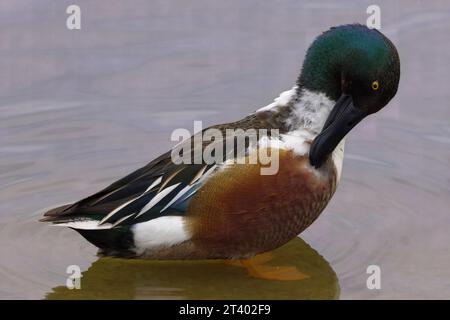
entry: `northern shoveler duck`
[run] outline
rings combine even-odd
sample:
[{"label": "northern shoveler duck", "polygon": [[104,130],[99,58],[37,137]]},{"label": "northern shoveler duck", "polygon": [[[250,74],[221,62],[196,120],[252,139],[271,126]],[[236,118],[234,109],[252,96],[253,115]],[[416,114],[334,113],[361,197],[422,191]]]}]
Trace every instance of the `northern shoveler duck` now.
[{"label": "northern shoveler duck", "polygon": [[[264,147],[278,152],[279,169],[275,175],[261,175],[261,164],[235,164],[236,153],[226,154],[222,163],[173,163],[170,150],[143,167],[96,193],[80,201],[48,211],[42,220],[74,229],[108,255],[154,259],[242,259],[277,248],[295,237],[308,227],[324,209],[332,196],[340,179],[344,150],[344,138],[353,127],[367,116],[380,110],[393,98],[397,91],[400,74],[399,56],[393,43],[377,30],[354,24],[334,27],[317,37],[307,51],[299,78],[294,88],[283,93],[271,104],[238,121],[211,127],[224,133],[227,129],[279,129],[279,136],[258,140],[257,145],[246,143],[244,157],[248,157],[259,148]],[[209,143],[203,143],[205,149]]]}]

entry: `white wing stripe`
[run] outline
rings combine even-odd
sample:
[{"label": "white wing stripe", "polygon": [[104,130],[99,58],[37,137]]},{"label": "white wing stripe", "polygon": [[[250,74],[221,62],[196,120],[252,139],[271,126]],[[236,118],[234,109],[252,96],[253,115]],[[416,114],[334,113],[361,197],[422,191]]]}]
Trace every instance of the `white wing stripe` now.
[{"label": "white wing stripe", "polygon": [[[185,187],[176,195],[171,200],[160,212],[162,212],[175,202],[185,195],[193,186],[202,181],[211,173],[216,169],[216,164],[209,169],[205,173],[206,166],[201,169],[194,178],[191,182],[191,184]],[[160,176],[140,195],[130,200],[119,206],[112,211],[99,222],[97,226],[100,226],[106,222],[115,214],[127,206],[145,195],[155,187],[159,185],[162,181],[162,176]],[[158,203],[172,191],[181,184],[179,183],[171,186],[164,189],[155,195],[138,213],[135,218],[137,218],[150,209]],[[126,219],[129,218],[132,214],[122,218],[115,222],[113,226],[115,226]]]},{"label": "white wing stripe", "polygon": [[190,185],[193,185],[196,181],[200,179],[204,172],[207,166],[203,166],[195,176],[190,183]]},{"label": "white wing stripe", "polygon": [[162,176],[161,176],[153,182],[146,190],[144,193],[144,194],[149,191],[156,186],[160,184],[162,180]]},{"label": "white wing stripe", "polygon": [[[112,211],[99,222],[99,226],[103,224],[104,223],[116,213],[131,203],[145,195],[146,195],[146,193],[156,186],[161,183],[162,180],[162,176],[161,176],[153,182],[142,194],[128,201],[116,208]],[[120,220],[118,221],[122,221],[124,220]]]},{"label": "white wing stripe", "polygon": [[130,200],[121,205],[112,211],[99,222],[99,225],[101,225],[104,223],[111,217],[120,210],[122,209],[142,196],[138,196],[138,197],[133,198]]},{"label": "white wing stripe", "polygon": [[115,222],[112,226],[112,228],[116,226],[133,215],[135,214],[133,213],[131,214],[126,216],[122,218]]},{"label": "white wing stripe", "polygon": [[205,180],[207,176],[208,177],[217,167],[217,165],[214,165],[204,173],[198,181],[199,183]]},{"label": "white wing stripe", "polygon": [[173,198],[160,212],[160,213],[167,209],[169,207],[182,196],[193,187],[190,185],[188,185],[185,187],[175,196]]},{"label": "white wing stripe", "polygon": [[174,189],[180,185],[180,183],[178,183],[176,184],[171,186],[164,189],[153,197],[140,211],[136,216],[135,218],[137,218],[144,213],[150,209],[163,199],[166,196]]}]

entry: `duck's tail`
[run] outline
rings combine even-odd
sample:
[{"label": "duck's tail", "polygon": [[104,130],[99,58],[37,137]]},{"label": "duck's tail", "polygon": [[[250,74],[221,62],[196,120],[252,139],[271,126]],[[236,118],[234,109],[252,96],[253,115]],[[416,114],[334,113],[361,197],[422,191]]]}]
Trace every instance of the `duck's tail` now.
[{"label": "duck's tail", "polygon": [[110,226],[99,226],[102,215],[97,216],[93,215],[88,216],[74,214],[74,212],[68,209],[72,207],[72,204],[68,204],[52,209],[45,213],[43,218],[38,221],[49,222],[56,226],[65,226],[77,231],[79,233],[88,241],[99,248],[101,253],[114,256],[129,257],[135,253],[131,250],[134,246],[133,235],[129,226],[112,227]]},{"label": "duck's tail", "polygon": [[43,215],[45,216],[38,221],[45,222],[52,222],[57,223],[58,221],[61,222],[64,220],[64,212],[73,205],[71,204],[65,204],[67,205],[60,206],[52,209],[48,211]]}]

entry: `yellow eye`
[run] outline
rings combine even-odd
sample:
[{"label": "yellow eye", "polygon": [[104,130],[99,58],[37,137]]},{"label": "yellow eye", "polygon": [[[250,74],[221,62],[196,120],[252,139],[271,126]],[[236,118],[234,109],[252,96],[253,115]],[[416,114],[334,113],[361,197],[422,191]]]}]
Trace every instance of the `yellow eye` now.
[{"label": "yellow eye", "polygon": [[371,86],[374,91],[378,90],[379,88],[379,82],[377,81],[373,81],[375,82],[372,82]]}]

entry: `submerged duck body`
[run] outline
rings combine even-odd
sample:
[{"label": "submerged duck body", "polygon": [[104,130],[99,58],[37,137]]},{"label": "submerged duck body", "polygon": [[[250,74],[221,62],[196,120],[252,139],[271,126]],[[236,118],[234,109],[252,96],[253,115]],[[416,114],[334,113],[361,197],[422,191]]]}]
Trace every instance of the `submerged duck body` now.
[{"label": "submerged duck body", "polygon": [[[236,122],[211,127],[223,133],[228,129],[277,129],[280,135],[276,137],[258,137],[257,144],[245,144],[245,153],[240,157],[249,158],[261,149],[278,152],[278,169],[276,174],[261,175],[261,164],[236,164],[236,153],[225,154],[221,163],[174,164],[169,151],[140,169],[93,195],[76,203],[53,209],[46,213],[43,221],[73,228],[108,255],[157,259],[217,259],[246,258],[281,246],[302,232],[318,217],[334,194],[341,175],[345,135],[366,116],[384,107],[397,91],[400,70],[398,55],[392,43],[379,32],[360,25],[348,25],[330,29],[316,39],[308,51],[296,86],[283,94],[271,104]],[[203,143],[202,148],[208,148],[209,143]]]}]

